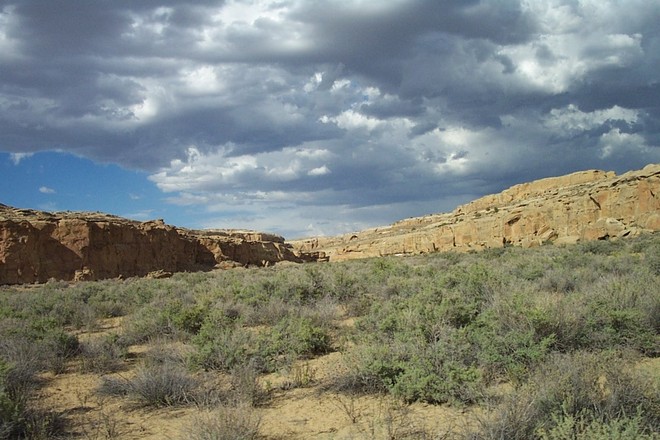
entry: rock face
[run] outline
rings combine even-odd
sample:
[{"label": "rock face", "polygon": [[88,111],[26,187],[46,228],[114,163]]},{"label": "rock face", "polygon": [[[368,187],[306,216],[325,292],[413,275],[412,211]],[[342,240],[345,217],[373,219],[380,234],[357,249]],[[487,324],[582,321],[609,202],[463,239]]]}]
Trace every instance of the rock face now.
[{"label": "rock face", "polygon": [[102,214],[78,213],[51,213],[13,208],[0,204],[0,284],[11,284],[44,282],[52,278],[60,280],[93,280],[119,277],[142,276],[152,273],[207,270],[217,267],[237,265],[258,265],[263,266],[283,261],[299,262],[317,259],[315,254],[295,253],[282,237],[248,231],[223,230],[211,231],[195,231],[176,228],[165,224],[161,221],[139,222]]},{"label": "rock face", "polygon": [[51,213],[13,208],[0,204],[0,284],[44,282],[52,278],[63,280],[93,280],[125,276],[167,276],[173,272],[202,270],[239,265],[267,265],[284,261],[294,262],[347,259],[453,250],[474,250],[512,245],[531,247],[547,242],[570,243],[586,240],[617,238],[660,229],[660,163],[618,176],[611,172],[586,171],[514,186],[498,194],[486,196],[457,208],[453,212],[403,220],[392,225],[337,237],[309,239],[286,243],[282,237],[250,231],[224,230],[197,231],[172,227],[160,221],[138,222],[99,213]]},{"label": "rock face", "polygon": [[300,240],[292,243],[300,252],[323,251],[331,261],[387,255],[424,253],[438,251],[483,249],[513,245],[532,247],[549,241],[559,244],[590,240],[616,238],[660,229],[660,164],[655,164],[638,171],[633,171],[617,176],[612,172],[584,171],[560,177],[549,178],[514,186],[498,194],[486,196],[456,208],[453,212],[403,220],[392,225],[337,237]]}]

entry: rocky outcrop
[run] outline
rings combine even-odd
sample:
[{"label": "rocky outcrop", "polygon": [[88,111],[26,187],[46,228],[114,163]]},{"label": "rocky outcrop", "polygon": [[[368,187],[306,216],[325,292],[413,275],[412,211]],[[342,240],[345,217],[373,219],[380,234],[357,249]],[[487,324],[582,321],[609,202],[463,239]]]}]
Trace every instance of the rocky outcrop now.
[{"label": "rocky outcrop", "polygon": [[17,209],[0,204],[0,284],[44,282],[52,278],[60,280],[93,280],[120,277],[140,276],[185,271],[195,271],[237,265],[268,265],[283,261],[299,262],[317,259],[315,254],[295,253],[282,237],[248,231],[223,230],[211,231],[196,231],[177,228],[165,224],[161,221],[138,222],[99,213],[54,213]]},{"label": "rocky outcrop", "polygon": [[464,251],[513,245],[530,247],[551,241],[558,244],[590,240],[615,238],[638,234],[643,231],[660,231],[660,163],[618,176],[613,173],[593,170],[516,185],[498,194],[486,196],[459,207],[450,213],[407,219],[386,227],[376,228],[337,237],[307,239],[291,243],[302,252],[324,251],[331,261],[397,254],[411,254],[453,250]]},{"label": "rocky outcrop", "polygon": [[286,243],[282,237],[250,231],[228,230],[188,230],[167,225],[160,221],[138,222],[99,213],[51,213],[13,208],[0,204],[0,284],[44,282],[52,278],[62,280],[91,280],[120,277],[140,276],[165,277],[174,272],[205,270],[221,267],[252,265],[265,266],[284,261],[294,262],[347,259],[402,254],[413,254],[453,250],[464,251],[512,245],[530,247],[549,242],[560,244],[589,240],[617,238],[660,229],[660,163],[618,176],[611,172],[588,171],[516,185],[498,194],[486,196],[456,208],[453,212],[403,220],[391,225],[336,237],[321,237]]}]

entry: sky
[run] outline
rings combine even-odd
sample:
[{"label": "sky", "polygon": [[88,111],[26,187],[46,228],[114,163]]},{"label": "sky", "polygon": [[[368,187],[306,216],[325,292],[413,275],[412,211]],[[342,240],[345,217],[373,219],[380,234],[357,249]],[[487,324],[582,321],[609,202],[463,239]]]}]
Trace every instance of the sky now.
[{"label": "sky", "polygon": [[288,238],[340,234],[427,214],[451,211],[458,205],[522,182],[588,169],[612,170],[620,173],[660,161],[660,0],[275,0],[111,0],[0,0],[0,203],[32,209],[101,211],[139,220],[162,218],[171,225],[193,228],[242,228],[278,233]]}]

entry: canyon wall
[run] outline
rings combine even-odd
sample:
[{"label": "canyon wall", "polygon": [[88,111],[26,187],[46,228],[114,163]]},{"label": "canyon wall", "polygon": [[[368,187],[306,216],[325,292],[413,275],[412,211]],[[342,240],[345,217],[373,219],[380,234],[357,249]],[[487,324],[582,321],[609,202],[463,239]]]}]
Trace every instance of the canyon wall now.
[{"label": "canyon wall", "polygon": [[138,222],[99,213],[51,213],[13,208],[0,204],[0,284],[12,284],[44,282],[50,279],[65,280],[94,280],[120,277],[143,276],[156,272],[160,274],[172,272],[205,270],[236,265],[255,265],[264,266],[283,261],[317,261],[315,254],[297,253],[279,236],[248,231],[219,230],[215,231],[196,231],[177,228],[165,224],[161,221]]},{"label": "canyon wall", "polygon": [[498,194],[486,196],[459,207],[450,213],[407,219],[390,225],[336,237],[319,237],[292,242],[294,248],[304,252],[323,251],[331,261],[399,254],[413,254],[451,250],[464,251],[512,245],[530,247],[550,242],[561,244],[590,240],[617,238],[660,229],[660,163],[617,176],[613,173],[593,170],[516,185]]},{"label": "canyon wall", "polygon": [[414,254],[451,250],[466,251],[512,245],[530,247],[548,243],[565,244],[588,240],[614,239],[660,229],[660,163],[618,176],[611,172],[588,171],[516,185],[498,194],[486,196],[456,208],[453,212],[403,220],[390,225],[335,237],[322,237],[286,242],[280,236],[250,231],[226,230],[188,230],[167,225],[160,221],[139,222],[99,213],[53,213],[13,208],[0,204],[0,284],[12,284],[44,282],[50,279],[67,280],[87,280],[165,274],[173,272],[205,270],[242,265],[267,266],[278,262],[331,261],[389,255]]}]

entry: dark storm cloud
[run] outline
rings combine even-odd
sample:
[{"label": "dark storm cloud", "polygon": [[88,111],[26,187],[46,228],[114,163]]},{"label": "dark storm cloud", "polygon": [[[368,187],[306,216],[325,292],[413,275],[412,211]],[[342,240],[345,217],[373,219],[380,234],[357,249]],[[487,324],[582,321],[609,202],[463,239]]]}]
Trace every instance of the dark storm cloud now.
[{"label": "dark storm cloud", "polygon": [[[452,204],[526,180],[588,168],[625,170],[660,160],[660,81],[660,3],[644,1],[467,1],[359,0],[328,2],[290,1],[174,1],[0,0],[0,150],[19,153],[56,149],[148,171],[173,204],[205,205],[209,210],[249,221],[244,226],[292,231],[332,232],[450,208]],[[345,218],[333,229],[321,230],[312,225],[328,224],[324,216]]]}]

